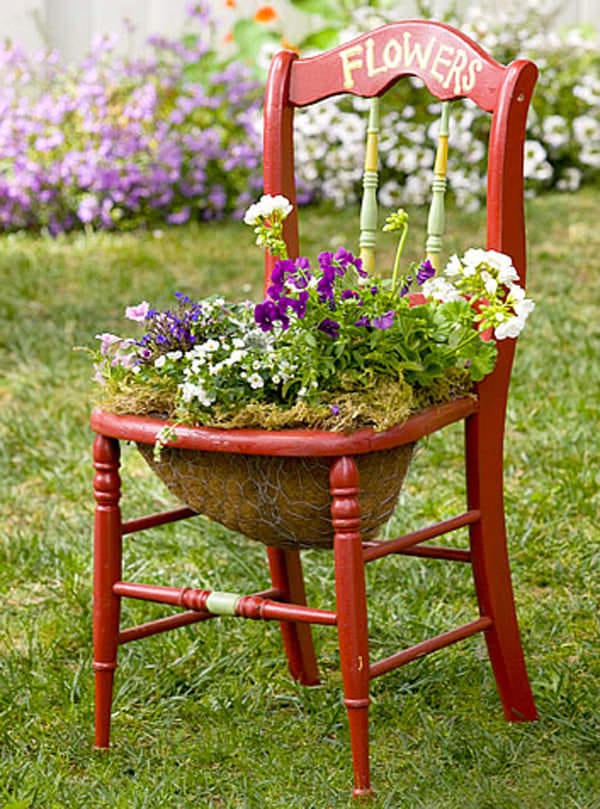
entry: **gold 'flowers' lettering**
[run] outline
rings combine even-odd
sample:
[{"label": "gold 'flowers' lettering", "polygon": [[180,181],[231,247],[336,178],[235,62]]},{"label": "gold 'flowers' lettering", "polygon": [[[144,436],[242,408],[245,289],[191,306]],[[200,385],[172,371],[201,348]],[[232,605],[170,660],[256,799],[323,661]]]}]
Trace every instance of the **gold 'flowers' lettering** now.
[{"label": "gold 'flowers' lettering", "polygon": [[481,58],[470,57],[465,49],[440,43],[436,37],[431,37],[424,43],[414,39],[410,31],[405,31],[401,39],[389,37],[382,46],[372,37],[367,38],[364,43],[351,46],[340,51],[340,55],[345,89],[352,89],[355,84],[355,72],[365,71],[368,78],[391,71],[402,69],[409,71],[413,69],[429,74],[445,89],[450,89],[456,95],[470,92],[475,86],[478,74],[484,68]]}]

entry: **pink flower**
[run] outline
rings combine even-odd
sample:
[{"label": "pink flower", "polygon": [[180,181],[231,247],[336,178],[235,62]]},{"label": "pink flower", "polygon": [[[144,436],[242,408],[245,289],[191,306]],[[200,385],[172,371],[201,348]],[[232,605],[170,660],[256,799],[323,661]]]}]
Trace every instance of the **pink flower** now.
[{"label": "pink flower", "polygon": [[121,341],[121,338],[113,334],[109,333],[102,333],[96,335],[96,339],[101,340],[100,351],[102,355],[108,354],[111,346]]},{"label": "pink flower", "polygon": [[135,306],[130,306],[126,308],[125,313],[125,317],[131,320],[138,322],[143,322],[146,318],[146,316],[150,308],[148,301],[143,301]]}]

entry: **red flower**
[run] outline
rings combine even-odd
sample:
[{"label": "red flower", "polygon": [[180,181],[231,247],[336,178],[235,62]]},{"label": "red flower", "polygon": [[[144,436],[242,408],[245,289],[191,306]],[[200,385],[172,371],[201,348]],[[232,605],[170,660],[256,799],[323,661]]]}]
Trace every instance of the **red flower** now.
[{"label": "red flower", "polygon": [[[483,297],[473,300],[471,296],[465,296],[470,303],[471,306],[479,315],[483,308],[489,305],[490,302],[487,298]],[[493,327],[489,327],[478,333],[481,339],[486,342],[491,340],[493,336]]]},{"label": "red flower", "polygon": [[423,305],[428,303],[427,298],[421,293],[410,293],[408,297],[409,302],[409,306],[412,307],[419,305]]},{"label": "red flower", "polygon": [[474,310],[479,314],[484,306],[489,306],[490,302],[487,298],[483,297],[479,298],[475,300],[472,300],[472,296],[465,296]]}]

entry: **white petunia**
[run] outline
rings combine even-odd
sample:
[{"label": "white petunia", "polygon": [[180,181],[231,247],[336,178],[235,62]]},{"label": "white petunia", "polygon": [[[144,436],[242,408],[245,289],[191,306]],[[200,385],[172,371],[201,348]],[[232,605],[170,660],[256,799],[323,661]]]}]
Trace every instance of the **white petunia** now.
[{"label": "white petunia", "polygon": [[570,136],[568,122],[566,118],[560,115],[549,115],[543,120],[542,125],[544,136],[544,140],[553,148],[558,148],[568,143]]},{"label": "white petunia", "polygon": [[582,163],[593,168],[600,168],[600,142],[586,146],[582,149],[579,156]]},{"label": "white petunia", "polygon": [[256,390],[264,387],[264,381],[262,377],[257,372],[248,376],[247,380],[250,386],[254,390]]},{"label": "white petunia", "polygon": [[526,140],[524,148],[524,175],[528,178],[535,178],[541,165],[546,163],[547,154],[545,148],[540,142],[533,140]]},{"label": "white petunia", "polygon": [[583,147],[587,146],[590,142],[600,138],[600,123],[595,117],[587,115],[582,115],[573,119],[573,131],[576,139]]},{"label": "white petunia", "polygon": [[574,191],[578,189],[581,183],[582,176],[582,172],[575,167],[567,167],[563,172],[561,177],[557,183],[557,189],[561,191]]}]

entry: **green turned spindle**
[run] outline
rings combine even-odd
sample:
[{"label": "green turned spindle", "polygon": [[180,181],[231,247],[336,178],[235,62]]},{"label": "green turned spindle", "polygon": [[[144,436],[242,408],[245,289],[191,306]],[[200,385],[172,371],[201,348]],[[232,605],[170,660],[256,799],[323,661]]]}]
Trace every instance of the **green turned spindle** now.
[{"label": "green turned spindle", "polygon": [[439,256],[442,246],[442,239],[445,229],[445,194],[447,186],[448,139],[449,133],[449,102],[443,102],[440,126],[434,169],[434,179],[432,183],[432,198],[428,218],[427,229],[426,252],[427,258],[435,268],[439,270]]},{"label": "green turned spindle", "polygon": [[363,192],[360,215],[360,236],[359,240],[360,254],[363,263],[363,267],[368,273],[373,273],[375,268],[375,253],[378,213],[377,202],[378,170],[379,99],[375,96],[371,100],[367,134],[366,151],[363,178]]}]

